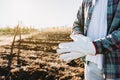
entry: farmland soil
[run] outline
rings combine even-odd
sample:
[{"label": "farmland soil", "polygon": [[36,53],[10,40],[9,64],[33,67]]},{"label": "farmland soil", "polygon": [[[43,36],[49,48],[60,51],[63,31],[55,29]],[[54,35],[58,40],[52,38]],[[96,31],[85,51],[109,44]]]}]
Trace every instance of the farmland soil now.
[{"label": "farmland soil", "polygon": [[[56,49],[58,48],[58,44],[62,42],[66,42],[73,41],[69,38],[70,32],[60,32],[56,33],[52,32],[41,32],[43,33],[39,33],[33,36],[22,39],[21,44],[22,45],[19,45],[19,40],[16,41],[14,47],[13,53],[11,55],[11,44],[9,43],[10,44],[1,45],[0,48],[0,80],[84,80],[84,62],[81,60],[79,58],[68,62],[62,61],[64,60],[59,59],[59,54],[56,53]],[[20,53],[17,52],[21,51],[20,52]],[[20,46],[20,50],[19,49]]]}]

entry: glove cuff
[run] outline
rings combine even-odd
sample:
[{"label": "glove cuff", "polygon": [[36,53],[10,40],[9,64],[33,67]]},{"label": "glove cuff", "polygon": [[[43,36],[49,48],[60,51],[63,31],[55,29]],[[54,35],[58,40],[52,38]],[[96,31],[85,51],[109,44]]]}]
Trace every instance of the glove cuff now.
[{"label": "glove cuff", "polygon": [[89,51],[90,51],[90,55],[96,55],[96,49],[93,43],[94,42],[90,42]]},{"label": "glove cuff", "polygon": [[92,42],[94,46],[95,50],[95,55],[98,54],[98,51],[95,43],[93,42]]}]

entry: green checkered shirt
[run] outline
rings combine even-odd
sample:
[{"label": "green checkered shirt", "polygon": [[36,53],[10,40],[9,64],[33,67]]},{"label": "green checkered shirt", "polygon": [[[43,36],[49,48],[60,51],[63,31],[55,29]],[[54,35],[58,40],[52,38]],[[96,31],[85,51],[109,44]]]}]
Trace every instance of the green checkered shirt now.
[{"label": "green checkered shirt", "polygon": [[[104,71],[106,78],[117,80],[120,79],[120,0],[108,0],[107,11],[107,36],[101,39],[99,39],[95,41],[93,41],[94,44],[96,48],[96,54],[104,54]],[[74,23],[72,29],[74,33],[78,33],[86,35],[87,34],[87,30],[90,22],[91,20],[92,13],[94,8],[93,0],[83,0],[83,2],[79,9],[77,14],[77,18]],[[86,17],[84,13],[87,13],[87,17]]]}]

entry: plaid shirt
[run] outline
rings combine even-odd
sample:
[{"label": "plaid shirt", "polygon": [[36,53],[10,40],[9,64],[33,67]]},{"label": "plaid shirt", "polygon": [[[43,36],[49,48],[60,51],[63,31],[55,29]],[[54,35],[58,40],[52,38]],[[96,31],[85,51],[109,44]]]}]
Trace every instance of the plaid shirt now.
[{"label": "plaid shirt", "polygon": [[[99,39],[95,41],[93,41],[94,44],[96,48],[96,54],[104,54],[105,57],[103,58],[105,59],[104,64],[104,71],[106,78],[113,79],[118,79],[116,80],[120,79],[120,0],[108,0],[107,11],[107,36],[101,39]],[[78,19],[74,22],[73,27],[72,29],[74,33],[78,33],[82,34],[81,33],[85,35],[87,34],[87,31],[91,18],[95,3],[93,2],[96,0],[83,0],[83,2],[78,11],[77,18]]]}]

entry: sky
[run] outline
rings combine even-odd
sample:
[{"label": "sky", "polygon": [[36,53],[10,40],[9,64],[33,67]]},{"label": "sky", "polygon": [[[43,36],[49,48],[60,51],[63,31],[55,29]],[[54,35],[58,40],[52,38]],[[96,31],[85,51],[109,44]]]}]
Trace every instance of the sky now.
[{"label": "sky", "polygon": [[20,23],[25,26],[34,26],[35,28],[50,27],[68,26],[72,26],[73,23],[76,18],[76,15],[80,5],[81,5],[81,0],[0,0],[0,27],[4,27],[8,26],[13,27],[17,25],[19,23]]}]

